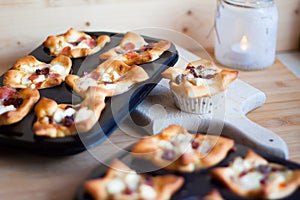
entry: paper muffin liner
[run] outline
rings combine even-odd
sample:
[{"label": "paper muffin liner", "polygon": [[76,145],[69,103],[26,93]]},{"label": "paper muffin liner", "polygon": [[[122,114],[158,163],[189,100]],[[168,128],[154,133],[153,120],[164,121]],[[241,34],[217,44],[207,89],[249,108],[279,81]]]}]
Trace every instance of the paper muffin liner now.
[{"label": "paper muffin liner", "polygon": [[178,94],[171,89],[171,92],[176,106],[182,111],[190,113],[199,114],[210,114],[212,113],[214,108],[218,106],[217,105],[226,103],[225,102],[225,92],[221,92],[211,97],[207,97],[191,98],[181,95]]}]

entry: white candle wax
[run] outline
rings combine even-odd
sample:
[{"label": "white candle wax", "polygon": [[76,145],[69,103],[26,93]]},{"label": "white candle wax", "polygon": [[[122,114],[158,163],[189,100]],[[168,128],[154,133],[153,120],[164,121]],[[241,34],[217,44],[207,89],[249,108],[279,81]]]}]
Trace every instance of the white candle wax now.
[{"label": "white candle wax", "polygon": [[237,66],[246,66],[251,64],[251,61],[253,64],[253,61],[250,60],[254,58],[253,57],[251,54],[251,48],[249,48],[248,40],[246,36],[243,36],[240,42],[238,43],[233,44],[231,47],[231,51],[229,56],[231,60],[235,62]]}]

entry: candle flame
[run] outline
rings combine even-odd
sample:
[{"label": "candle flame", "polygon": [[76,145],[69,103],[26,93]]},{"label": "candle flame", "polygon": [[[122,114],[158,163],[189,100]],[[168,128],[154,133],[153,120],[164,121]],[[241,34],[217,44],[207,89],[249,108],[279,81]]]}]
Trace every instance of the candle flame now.
[{"label": "candle flame", "polygon": [[246,36],[244,35],[241,40],[240,42],[240,46],[241,50],[246,51],[248,48],[248,40]]}]

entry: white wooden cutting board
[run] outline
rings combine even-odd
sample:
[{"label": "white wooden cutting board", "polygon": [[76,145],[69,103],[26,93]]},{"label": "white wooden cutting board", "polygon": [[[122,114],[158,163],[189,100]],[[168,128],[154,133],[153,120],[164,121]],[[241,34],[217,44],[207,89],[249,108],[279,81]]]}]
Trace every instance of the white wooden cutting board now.
[{"label": "white wooden cutting board", "polygon": [[[199,115],[182,112],[174,104],[169,88],[168,80],[163,79],[153,90],[150,94],[137,108],[134,112],[135,120],[138,119],[143,128],[150,134],[159,132],[170,124],[178,124],[183,126],[190,131],[195,132],[207,132],[208,134],[221,135],[234,139],[236,143],[242,144],[269,154],[278,156],[284,158],[288,158],[288,149],[286,143],[277,135],[271,131],[249,120],[245,115],[249,112],[263,105],[266,99],[265,93],[238,79],[231,84],[226,93],[223,105],[218,106],[211,114],[205,115]],[[178,46],[177,49],[180,57],[176,65],[182,67],[186,66],[186,63],[200,58]]]}]

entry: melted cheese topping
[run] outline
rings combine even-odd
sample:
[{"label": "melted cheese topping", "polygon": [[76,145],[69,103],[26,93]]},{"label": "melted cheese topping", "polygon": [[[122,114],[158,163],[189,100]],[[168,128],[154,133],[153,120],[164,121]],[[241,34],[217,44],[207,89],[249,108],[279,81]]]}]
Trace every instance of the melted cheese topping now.
[{"label": "melted cheese topping", "polygon": [[[243,160],[243,159],[239,157],[234,160],[234,161],[231,166],[232,172],[231,170],[231,176],[233,181],[237,184],[244,190],[250,190],[261,187],[261,185],[268,183],[275,184],[279,184],[286,181],[287,180],[291,177],[292,171],[290,170],[284,170],[280,169],[276,170],[278,168],[275,168],[274,172],[272,166],[267,163],[263,162],[256,162],[247,160]],[[270,167],[269,171],[264,173],[262,172],[258,169],[260,165]]]},{"label": "melted cheese topping", "polygon": [[125,183],[130,190],[136,190],[138,188],[140,180],[140,176],[135,172],[131,172],[133,173],[126,174],[124,179]]},{"label": "melted cheese topping", "polygon": [[121,76],[120,74],[115,71],[113,71],[109,72],[103,73],[101,77],[100,76],[100,81],[105,82],[113,82],[118,80]]},{"label": "melted cheese topping", "polygon": [[20,65],[19,71],[23,72],[21,76],[21,74],[16,77],[15,76],[15,80],[23,85],[24,85],[31,88],[35,88],[37,83],[43,82],[48,79],[47,78],[45,75],[38,75],[38,77],[32,80],[28,80],[31,75],[36,73],[36,70],[40,69],[40,70],[46,67],[49,67],[49,74],[54,73],[60,74],[60,75],[64,77],[68,74],[66,70],[65,71],[65,67],[59,64],[52,65],[43,63],[41,64],[31,66],[27,65]]},{"label": "melted cheese topping", "polygon": [[142,184],[139,189],[140,191],[140,195],[142,199],[154,199],[157,195],[157,194],[153,187],[152,187],[148,185]]},{"label": "melted cheese topping", "polygon": [[38,78],[35,79],[31,82],[35,84],[41,82],[42,82],[46,80],[46,76],[44,75],[39,75]]},{"label": "melted cheese topping", "polygon": [[84,91],[88,89],[89,86],[96,86],[98,85],[96,80],[91,78],[87,76],[77,79],[76,83],[80,89],[80,90],[84,90]]},{"label": "melted cheese topping", "polygon": [[53,120],[57,123],[63,122],[61,121],[67,116],[73,116],[71,115],[75,114],[76,111],[72,108],[69,108],[65,110],[61,109],[57,109],[53,116]]},{"label": "melted cheese topping", "polygon": [[77,46],[70,47],[72,48],[70,49],[81,48],[86,48],[90,49],[89,45],[86,43],[86,40],[81,41]]},{"label": "melted cheese topping", "polygon": [[195,149],[199,152],[205,154],[203,153],[208,153],[211,148],[211,145],[209,141],[208,140],[204,140],[194,139],[193,136],[189,135],[181,134],[177,134],[177,135],[170,139],[170,141],[166,140],[159,140],[158,145],[158,146],[164,150],[174,150],[176,154],[189,153],[194,151],[194,150],[192,146],[192,141],[194,141],[198,142],[199,146]]},{"label": "melted cheese topping", "polygon": [[136,172],[132,170],[127,173],[116,173],[114,178],[108,182],[107,183],[105,187],[107,191],[110,195],[118,195],[123,193],[127,190],[131,191],[126,195],[130,195],[130,197],[134,197],[140,199],[153,199],[157,197],[157,193],[153,187],[144,183],[143,182],[141,176],[136,173]]},{"label": "melted cheese topping", "polygon": [[74,121],[75,123],[79,123],[78,122],[86,120],[92,117],[93,117],[94,114],[93,111],[90,110],[86,107],[81,108],[77,113],[76,113]]},{"label": "melted cheese topping", "polygon": [[120,178],[116,178],[112,180],[107,183],[106,188],[108,193],[111,194],[118,194],[122,193],[123,190],[125,190],[126,186],[124,182]]},{"label": "melted cheese topping", "polygon": [[55,64],[54,66],[53,64],[50,68],[50,72],[59,74],[64,77],[68,75],[67,70],[66,72],[65,67],[59,64]]},{"label": "melted cheese topping", "polygon": [[240,184],[242,188],[249,190],[257,188],[261,186],[261,185],[260,181],[264,178],[264,175],[256,171],[252,171],[254,172],[250,172],[243,176],[239,178],[239,184]]},{"label": "melted cheese topping", "polygon": [[13,105],[3,106],[5,105],[0,105],[0,115],[1,115],[7,112],[11,111],[15,111],[16,109]]}]

